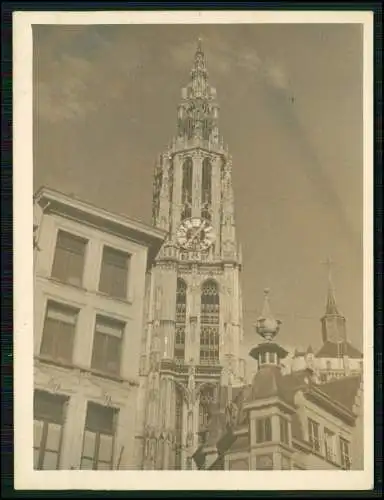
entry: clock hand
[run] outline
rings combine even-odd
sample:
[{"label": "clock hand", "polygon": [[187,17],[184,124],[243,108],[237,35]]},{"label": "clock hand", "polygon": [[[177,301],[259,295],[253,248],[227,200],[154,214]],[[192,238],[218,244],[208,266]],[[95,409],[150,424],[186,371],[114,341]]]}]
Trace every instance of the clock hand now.
[{"label": "clock hand", "polygon": [[204,220],[197,230],[194,231],[191,237],[191,242],[195,240],[196,236],[202,231],[206,223],[205,222]]}]

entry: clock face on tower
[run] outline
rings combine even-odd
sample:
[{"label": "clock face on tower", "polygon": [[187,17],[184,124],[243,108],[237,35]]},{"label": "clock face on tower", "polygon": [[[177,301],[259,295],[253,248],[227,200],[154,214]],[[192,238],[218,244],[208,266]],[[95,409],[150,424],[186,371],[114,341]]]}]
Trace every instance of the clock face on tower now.
[{"label": "clock face on tower", "polygon": [[183,220],[177,231],[177,239],[179,246],[187,250],[196,251],[202,251],[206,250],[211,246],[215,239],[214,230],[207,220],[196,217]]}]

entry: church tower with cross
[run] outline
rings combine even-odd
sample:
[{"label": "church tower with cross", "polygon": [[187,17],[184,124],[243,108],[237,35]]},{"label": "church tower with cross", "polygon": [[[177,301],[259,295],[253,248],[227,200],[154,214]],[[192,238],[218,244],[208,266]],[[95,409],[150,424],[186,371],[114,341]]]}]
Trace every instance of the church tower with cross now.
[{"label": "church tower with cross", "polygon": [[236,236],[232,179],[232,159],[219,133],[219,107],[215,90],[209,83],[205,57],[200,39],[195,54],[189,82],[182,90],[181,99],[177,109],[177,131],[168,149],[159,156],[154,170],[152,225],[166,231],[168,235],[155,264],[148,276],[146,304],[146,327],[143,337],[141,364],[141,394],[139,407],[137,437],[138,461],[142,469],[191,469],[195,467],[192,456],[207,425],[210,405],[215,399],[220,386],[235,386],[244,383],[244,361],[240,359],[240,345],[243,336],[240,274],[241,270],[241,251]]}]

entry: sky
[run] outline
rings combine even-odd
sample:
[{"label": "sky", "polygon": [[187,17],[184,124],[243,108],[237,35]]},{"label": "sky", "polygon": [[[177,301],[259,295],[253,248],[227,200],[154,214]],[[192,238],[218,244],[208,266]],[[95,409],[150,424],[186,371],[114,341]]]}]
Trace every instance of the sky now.
[{"label": "sky", "polygon": [[152,176],[155,160],[171,141],[176,131],[177,108],[182,88],[188,81],[198,37],[202,37],[210,82],[217,90],[220,107],[220,132],[233,158],[233,177],[237,236],[243,247],[242,285],[244,308],[245,349],[260,342],[252,326],[261,312],[264,288],[269,288],[272,312],[282,321],[279,343],[292,347],[321,347],[320,319],[325,309],[328,271],[324,263],[328,257],[333,260],[332,273],[338,307],[346,317],[349,341],[362,349],[363,331],[363,249],[362,244],[363,208],[362,26],[355,24],[275,24],[222,25],[73,25],[34,25],[34,189],[44,185],[78,197],[108,210],[151,222]]}]

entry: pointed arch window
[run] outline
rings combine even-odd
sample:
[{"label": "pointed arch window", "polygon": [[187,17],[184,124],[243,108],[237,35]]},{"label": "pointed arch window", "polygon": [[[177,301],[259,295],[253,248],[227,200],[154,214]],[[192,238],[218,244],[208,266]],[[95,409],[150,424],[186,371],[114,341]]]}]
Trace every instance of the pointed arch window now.
[{"label": "pointed arch window", "polygon": [[214,280],[207,280],[202,284],[201,299],[201,323],[200,346],[200,364],[207,365],[219,364],[219,330],[220,308],[220,302],[218,286]]},{"label": "pointed arch window", "polygon": [[185,352],[185,338],[186,316],[186,308],[187,286],[184,280],[177,278],[176,301],[176,328],[175,339],[174,354],[175,360],[180,362],[184,362]]},{"label": "pointed arch window", "polygon": [[191,217],[192,201],[192,175],[193,165],[192,158],[188,157],[184,161],[182,169],[182,202],[184,206],[183,208],[182,219],[186,218]]},{"label": "pointed arch window", "polygon": [[202,203],[202,218],[209,220],[211,220],[211,213],[210,208],[211,210],[212,194],[212,166],[211,162],[209,158],[205,158],[203,161],[202,170],[202,180],[201,191],[202,197],[201,195]]}]

